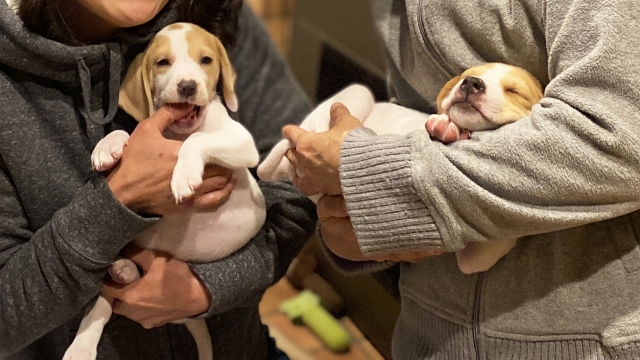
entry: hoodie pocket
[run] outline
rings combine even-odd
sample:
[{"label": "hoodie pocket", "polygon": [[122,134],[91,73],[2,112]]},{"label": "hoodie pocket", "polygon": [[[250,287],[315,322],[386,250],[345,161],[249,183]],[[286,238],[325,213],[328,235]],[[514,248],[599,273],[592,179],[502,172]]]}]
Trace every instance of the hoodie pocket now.
[{"label": "hoodie pocket", "polygon": [[621,261],[625,269],[629,274],[640,270],[640,245],[638,240],[638,236],[640,233],[640,211],[635,212],[618,218],[610,222],[611,232]]}]

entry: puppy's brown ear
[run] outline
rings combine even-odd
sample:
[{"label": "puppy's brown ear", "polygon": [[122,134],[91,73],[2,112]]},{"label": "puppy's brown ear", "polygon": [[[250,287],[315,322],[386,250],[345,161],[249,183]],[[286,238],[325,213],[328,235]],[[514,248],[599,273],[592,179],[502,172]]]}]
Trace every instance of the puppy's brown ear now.
[{"label": "puppy's brown ear", "polygon": [[445,98],[449,95],[454,86],[458,83],[461,78],[461,76],[456,76],[448,81],[443,87],[440,91],[437,97],[437,109],[439,114],[443,114],[445,112],[443,108],[442,107],[442,103]]},{"label": "puppy's brown ear", "polygon": [[119,96],[119,106],[139,122],[144,120],[150,117],[153,110],[153,105],[151,93],[151,86],[147,69],[147,61],[146,51],[136,57],[128,69],[120,89]]},{"label": "puppy's brown ear", "polygon": [[231,65],[226,51],[224,47],[216,36],[215,42],[219,57],[220,67],[220,77],[223,83],[223,93],[225,102],[230,111],[235,112],[238,108],[238,101],[234,89],[236,75]]}]

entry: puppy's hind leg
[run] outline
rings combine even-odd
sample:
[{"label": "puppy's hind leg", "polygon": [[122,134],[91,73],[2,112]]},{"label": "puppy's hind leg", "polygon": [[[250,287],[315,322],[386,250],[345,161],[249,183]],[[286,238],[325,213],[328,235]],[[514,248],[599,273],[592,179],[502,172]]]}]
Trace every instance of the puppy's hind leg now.
[{"label": "puppy's hind leg", "polygon": [[458,266],[463,273],[470,274],[489,270],[495,264],[515,246],[517,239],[508,239],[506,240],[483,242],[469,242],[465,248],[456,252],[456,255]]},{"label": "puppy's hind leg", "polygon": [[174,323],[180,323],[184,324],[192,335],[196,343],[198,354],[198,360],[212,360],[213,358],[212,342],[208,328],[205,319],[183,319]]},{"label": "puppy's hind leg", "polygon": [[111,301],[102,296],[98,296],[92,305],[89,306],[85,315],[81,322],[79,329],[74,340],[63,356],[63,360],[94,360],[97,356],[97,347],[104,327],[111,316],[112,312]]}]

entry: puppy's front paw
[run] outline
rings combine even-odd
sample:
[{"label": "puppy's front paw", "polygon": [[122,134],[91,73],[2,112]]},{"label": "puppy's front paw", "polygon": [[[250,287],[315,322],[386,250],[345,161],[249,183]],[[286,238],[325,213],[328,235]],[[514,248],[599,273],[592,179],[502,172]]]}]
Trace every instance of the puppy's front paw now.
[{"label": "puppy's front paw", "polygon": [[195,190],[201,185],[203,180],[202,178],[204,169],[204,165],[200,162],[191,160],[192,161],[179,158],[172,175],[171,186],[172,192],[177,203],[179,203],[191,197],[195,194]]},{"label": "puppy's front paw", "polygon": [[97,350],[95,346],[92,346],[82,341],[75,340],[71,345],[66,351],[64,355],[62,360],[95,360],[97,357]]},{"label": "puppy's front paw", "polygon": [[122,258],[117,260],[112,263],[108,270],[109,274],[114,281],[121,284],[128,284],[139,279],[140,275],[136,265],[131,260]]},{"label": "puppy's front paw", "polygon": [[129,134],[122,130],[116,130],[98,142],[91,155],[92,169],[99,171],[104,171],[109,169],[118,162],[122,155],[125,144],[126,145],[129,138]]},{"label": "puppy's front paw", "polygon": [[460,128],[457,124],[450,120],[449,116],[446,114],[433,114],[428,117],[425,127],[430,136],[444,143],[447,143],[470,138],[470,132]]}]

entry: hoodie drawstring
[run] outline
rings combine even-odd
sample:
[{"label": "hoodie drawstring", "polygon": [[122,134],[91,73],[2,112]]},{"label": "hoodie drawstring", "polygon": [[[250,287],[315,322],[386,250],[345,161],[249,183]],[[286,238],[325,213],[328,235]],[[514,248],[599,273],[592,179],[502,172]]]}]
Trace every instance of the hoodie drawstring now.
[{"label": "hoodie drawstring", "polygon": [[101,109],[97,111],[93,111],[91,104],[92,87],[91,78],[91,73],[83,58],[77,58],[78,71],[82,93],[83,108],[79,110],[85,118],[98,125],[105,125],[111,122],[115,117],[118,107],[118,101],[120,82],[120,75],[123,65],[122,57],[119,51],[118,45],[114,43],[108,43],[103,51],[105,61],[108,65],[105,68],[106,75],[105,86],[107,92],[108,106],[106,116],[101,115],[105,113]]}]

